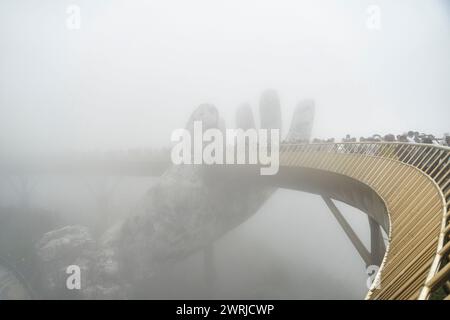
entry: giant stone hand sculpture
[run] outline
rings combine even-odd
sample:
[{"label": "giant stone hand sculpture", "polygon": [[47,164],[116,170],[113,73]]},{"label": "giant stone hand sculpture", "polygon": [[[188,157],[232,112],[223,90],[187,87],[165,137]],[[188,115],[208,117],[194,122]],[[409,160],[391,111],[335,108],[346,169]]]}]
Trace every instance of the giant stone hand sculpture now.
[{"label": "giant stone hand sculpture", "polygon": [[[141,202],[138,211],[106,232],[98,241],[94,241],[86,227],[73,226],[47,233],[36,247],[42,264],[43,285],[47,290],[48,297],[54,297],[65,291],[66,267],[73,264],[81,266],[82,271],[82,286],[78,296],[82,298],[135,298],[135,288],[148,280],[166,267],[204,248],[243,222],[256,212],[268,197],[274,192],[273,188],[257,184],[250,180],[229,178],[224,180],[212,170],[204,166],[194,165],[173,165],[162,175],[157,183],[147,191]],[[262,95],[260,102],[261,128],[281,128],[281,112],[278,94],[273,90],[267,90]],[[202,104],[193,112],[185,128],[192,130],[193,122],[199,120],[203,121],[203,130],[210,128],[224,128],[218,111],[213,105]],[[237,128],[247,129],[256,127],[250,105],[243,105],[237,111]],[[300,126],[292,125],[290,130],[301,131],[302,138],[309,139],[310,129],[304,129],[302,122]],[[309,118],[306,125],[310,126],[313,119]],[[295,132],[290,132],[289,136],[295,136]],[[302,119],[293,119],[298,122]]]}]

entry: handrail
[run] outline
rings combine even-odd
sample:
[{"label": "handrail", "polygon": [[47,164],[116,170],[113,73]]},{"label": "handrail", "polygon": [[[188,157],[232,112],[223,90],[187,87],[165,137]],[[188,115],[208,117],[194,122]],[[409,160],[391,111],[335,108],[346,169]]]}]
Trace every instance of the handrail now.
[{"label": "handrail", "polygon": [[[404,198],[400,204],[396,204],[395,210],[402,212],[403,216],[396,216],[397,223],[402,223],[400,229],[406,230],[413,227],[422,230],[431,223],[423,217],[431,215],[435,221],[441,221],[439,231],[435,234],[426,235],[426,239],[430,239],[430,245],[437,243],[432,263],[428,266],[426,258],[417,266],[411,266],[424,273],[423,268],[428,268],[428,274],[420,292],[416,298],[427,299],[440,288],[445,288],[450,281],[450,268],[448,252],[443,250],[444,246],[448,248],[450,229],[450,202],[449,197],[450,181],[450,147],[419,143],[391,142],[369,142],[303,143],[283,142],[280,147],[280,152],[305,154],[305,156],[294,156],[287,162],[291,164],[295,162],[299,165],[305,164],[321,167],[325,164],[326,169],[344,174],[350,173],[357,177],[371,180],[371,183],[381,191],[390,194],[396,201],[399,197],[391,194],[403,192]],[[421,197],[420,206],[414,209],[423,212],[414,218],[418,221],[411,221],[408,209],[415,193]],[[393,190],[393,187],[389,187],[389,180],[401,176],[405,183],[405,190]],[[414,170],[420,174],[412,181],[409,176],[403,177],[398,171],[413,173]],[[414,185],[418,180],[423,185],[429,185],[427,191],[415,190]],[[372,168],[363,168],[361,163],[368,159],[372,159]],[[400,288],[391,289],[391,294],[401,295]],[[411,279],[404,279],[402,283],[406,286]],[[396,241],[404,244],[410,243],[400,239]],[[398,264],[404,264],[402,260],[398,260]],[[310,159],[317,159],[316,163]],[[387,170],[388,165],[393,168]],[[395,278],[399,280],[400,275]]]},{"label": "handrail", "polygon": [[387,145],[406,145],[413,146],[432,147],[438,149],[440,149],[446,151],[450,151],[450,146],[437,145],[433,144],[420,143],[404,142],[395,141],[391,142],[383,142],[385,141],[379,142],[372,142],[368,141],[360,142],[317,142],[319,143],[311,142],[307,143],[287,141],[283,141],[282,140],[281,145],[297,146],[301,146],[308,145],[308,146],[315,145],[328,145],[345,144],[352,145],[357,144],[366,145],[370,144]]}]

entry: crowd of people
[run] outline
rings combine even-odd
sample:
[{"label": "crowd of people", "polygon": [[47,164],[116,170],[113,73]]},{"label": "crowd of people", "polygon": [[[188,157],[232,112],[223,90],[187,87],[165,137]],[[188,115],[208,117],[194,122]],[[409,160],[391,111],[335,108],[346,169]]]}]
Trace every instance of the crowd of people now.
[{"label": "crowd of people", "polygon": [[[389,134],[383,135],[375,134],[369,137],[360,137],[359,142],[396,142],[417,143],[430,144],[442,146],[450,146],[450,135],[448,132],[441,137],[436,137],[432,134],[428,134],[420,133],[416,131],[411,131],[399,135]],[[334,138],[326,139],[318,139],[316,138],[312,140],[312,143],[332,143],[336,142]],[[356,137],[351,137],[348,133],[342,140],[342,142],[358,142],[358,140]],[[298,142],[302,141],[295,141]]]}]

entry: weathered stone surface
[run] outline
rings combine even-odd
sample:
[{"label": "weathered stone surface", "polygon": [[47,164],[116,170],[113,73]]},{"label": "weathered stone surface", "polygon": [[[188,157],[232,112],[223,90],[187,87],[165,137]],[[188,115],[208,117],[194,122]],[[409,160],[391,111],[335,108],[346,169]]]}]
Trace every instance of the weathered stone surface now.
[{"label": "weathered stone surface", "polygon": [[91,274],[92,267],[91,262],[95,260],[96,245],[89,232],[88,228],[81,226],[67,226],[62,228],[46,233],[36,246],[38,255],[41,260],[41,272],[43,275],[41,279],[42,284],[46,290],[50,295],[54,292],[60,292],[64,291],[67,277],[66,271],[67,267],[74,264],[79,266],[82,271],[82,282],[85,287],[89,285],[91,281],[87,276]]},{"label": "weathered stone surface", "polygon": [[288,134],[286,140],[290,142],[308,142],[311,136],[312,129],[314,120],[315,110],[315,104],[313,100],[302,100],[296,107],[293,116]]},{"label": "weathered stone surface", "polygon": [[266,89],[262,94],[260,100],[260,114],[261,128],[266,129],[282,129],[281,109],[280,104],[280,100],[278,94],[275,90],[271,89]]},{"label": "weathered stone surface", "polygon": [[[69,264],[80,264],[84,274],[81,293],[82,298],[117,298],[134,297],[134,289],[166,267],[204,248],[227,232],[240,224],[254,214],[274,190],[250,180],[230,177],[226,180],[209,168],[197,165],[177,165],[169,168],[145,195],[135,213],[109,230],[97,242],[93,241],[87,229],[79,226],[68,227],[45,234],[38,246],[38,253],[42,262],[45,283],[50,292],[54,292],[65,285],[66,274],[62,272]],[[262,128],[281,128],[281,113],[278,96],[274,91],[266,91],[261,98]],[[203,120],[203,129],[223,127],[218,111],[213,105],[205,104],[198,107],[191,116],[185,128],[192,130],[194,121]],[[245,118],[239,126],[253,125],[246,106]]]},{"label": "weathered stone surface", "polygon": [[27,287],[19,280],[15,274],[6,268],[0,265],[0,300],[26,300],[31,298],[30,293]]}]

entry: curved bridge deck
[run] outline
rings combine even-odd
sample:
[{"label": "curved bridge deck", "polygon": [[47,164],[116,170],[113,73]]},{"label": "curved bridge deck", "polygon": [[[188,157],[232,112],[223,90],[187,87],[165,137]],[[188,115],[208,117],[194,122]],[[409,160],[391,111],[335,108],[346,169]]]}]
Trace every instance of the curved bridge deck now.
[{"label": "curved bridge deck", "polygon": [[438,146],[404,143],[336,143],[332,144],[282,144],[280,151],[280,168],[298,168],[315,169],[349,177],[368,186],[384,201],[383,217],[374,213],[373,217],[388,233],[389,243],[377,276],[367,295],[367,299],[429,299],[433,293],[444,289],[448,293],[450,274],[449,254],[450,250],[449,234],[450,230],[449,218],[450,192],[450,149]]}]

